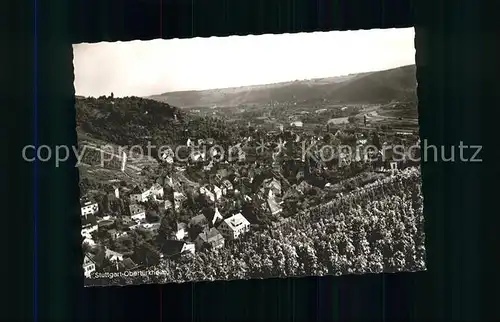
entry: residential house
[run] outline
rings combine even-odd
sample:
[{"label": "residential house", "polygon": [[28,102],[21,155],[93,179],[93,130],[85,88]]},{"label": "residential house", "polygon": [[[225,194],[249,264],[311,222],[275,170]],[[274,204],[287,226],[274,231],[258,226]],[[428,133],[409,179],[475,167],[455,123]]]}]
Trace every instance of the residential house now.
[{"label": "residential house", "polygon": [[216,198],[214,193],[210,191],[208,187],[201,186],[199,189],[200,194],[204,196],[205,198],[211,202],[215,202]]},{"label": "residential house", "polygon": [[97,231],[98,229],[98,224],[96,219],[94,215],[89,215],[81,219],[83,220],[82,221],[81,234],[83,237],[90,237],[92,233]]},{"label": "residential house", "polygon": [[115,224],[115,219],[108,216],[105,216],[108,218],[104,218],[100,220],[97,223],[100,230],[102,228],[107,229]]},{"label": "residential house", "polygon": [[243,234],[249,231],[250,227],[250,222],[240,213],[238,213],[226,219],[224,219],[218,229],[223,236],[229,239],[236,239]]},{"label": "residential house", "polygon": [[135,230],[141,227],[141,223],[135,223],[130,225],[129,224],[128,229],[131,231]]},{"label": "residential house", "polygon": [[238,161],[241,162],[245,161],[247,156],[246,152],[240,149],[238,151]]},{"label": "residential house", "polygon": [[296,186],[296,189],[302,194],[303,194],[313,188],[307,181],[303,180]]},{"label": "residential house", "polygon": [[111,229],[107,231],[108,236],[113,240],[117,239],[118,237],[118,231],[115,229]]},{"label": "residential house", "polygon": [[84,241],[83,239],[82,245],[86,245],[85,244],[92,248],[96,246],[96,244],[94,240],[93,240],[91,236],[86,235],[85,237],[84,235]]},{"label": "residential house", "polygon": [[119,187],[114,185],[110,186],[107,186],[105,189],[106,192],[109,199],[110,199],[114,198],[119,199],[120,197]]},{"label": "residential house", "polygon": [[122,261],[118,263],[117,264],[117,270],[120,271],[131,271],[135,270],[140,267],[135,263],[133,261],[131,258],[126,258]]},{"label": "residential house", "polygon": [[99,211],[99,207],[97,203],[89,200],[84,200],[82,201],[81,210],[81,216],[85,217],[89,215],[92,215],[98,212]]},{"label": "residential house", "polygon": [[206,153],[198,150],[195,150],[191,152],[190,157],[193,162],[198,162],[206,160]]},{"label": "residential house", "polygon": [[193,254],[195,253],[195,245],[196,244],[178,240],[167,240],[162,244],[161,249],[161,250],[165,257],[170,258],[172,258],[180,256],[180,255],[188,253]]},{"label": "residential house", "polygon": [[185,223],[177,223],[176,225],[176,229],[175,236],[177,240],[183,240],[188,237],[187,224]]},{"label": "residential house", "polygon": [[156,233],[159,229],[161,225],[160,221],[155,223],[144,223],[139,227],[138,228],[139,230],[146,231],[152,233]]},{"label": "residential house", "polygon": [[271,178],[264,180],[263,185],[263,186],[266,190],[267,191],[271,191],[273,195],[278,196],[280,196],[282,192],[281,182],[274,177],[272,178]]},{"label": "residential house", "polygon": [[283,200],[294,198],[299,198],[301,195],[300,191],[298,190],[296,185],[293,185],[285,192],[283,196]]},{"label": "residential house", "polygon": [[233,184],[227,179],[222,182],[222,186],[223,194],[226,195],[231,192],[233,191]]},{"label": "residential house", "polygon": [[217,207],[214,208],[206,208],[202,210],[202,212],[205,217],[210,224],[211,225],[213,226],[218,222],[224,219],[223,218],[223,217],[220,213]]},{"label": "residential house", "polygon": [[96,266],[92,255],[88,254],[86,254],[84,258],[83,265],[84,276],[87,278],[90,278],[92,274],[92,273],[96,271]]},{"label": "residential house", "polygon": [[106,248],[105,253],[105,258],[112,262],[119,262],[123,261],[123,254],[116,252]]},{"label": "residential house", "polygon": [[392,161],[391,163],[390,161],[390,169],[393,174],[398,170],[398,163],[396,161]]},{"label": "residential house", "polygon": [[291,122],[290,125],[292,127],[303,127],[303,122],[301,121],[293,121],[295,122]]},{"label": "residential house", "polygon": [[141,202],[146,202],[151,194],[151,188],[148,188],[143,185],[137,185],[130,193],[130,199],[132,203]]},{"label": "residential house", "polygon": [[151,190],[151,194],[155,200],[162,200],[164,196],[164,189],[160,184],[156,183],[152,185],[153,186],[149,189]]},{"label": "residential house", "polygon": [[170,199],[165,200],[164,204],[164,208],[166,209],[170,209],[179,210],[182,205],[182,204],[187,198],[183,193],[177,192],[173,192],[173,196],[171,201]]},{"label": "residential house", "polygon": [[198,226],[203,228],[207,228],[208,226],[208,221],[205,215],[204,214],[200,214],[192,218],[191,219],[188,225],[189,227]]},{"label": "residential house", "polygon": [[222,169],[218,169],[215,176],[216,176],[216,179],[220,181],[228,177],[230,173],[229,172],[227,169],[223,168]]},{"label": "residential house", "polygon": [[117,239],[127,237],[128,235],[129,234],[125,231],[118,231],[116,235],[116,237]]},{"label": "residential house", "polygon": [[273,216],[274,215],[278,214],[283,210],[282,208],[277,201],[273,198],[268,198],[267,203],[267,208]]},{"label": "residential house", "polygon": [[132,220],[137,221],[141,221],[146,219],[146,212],[143,206],[136,204],[131,204],[129,207],[130,212],[130,216]]},{"label": "residential house", "polygon": [[128,225],[135,224],[134,220],[131,217],[127,216],[123,216],[121,219],[123,225]]},{"label": "residential house", "polygon": [[365,146],[363,145],[367,144],[368,140],[365,138],[359,138],[358,140],[357,138],[356,145],[360,146],[358,145]]},{"label": "residential house", "polygon": [[225,242],[224,238],[221,234],[217,229],[212,227],[212,228],[204,230],[204,231],[199,234],[195,240],[196,245],[199,249],[205,245],[209,245],[214,249],[220,248],[224,246],[224,242]]},{"label": "residential house", "polygon": [[214,164],[212,159],[208,164],[203,167],[203,170],[205,171],[209,171],[213,168]]},{"label": "residential house", "polygon": [[166,201],[165,199],[164,205],[164,209],[173,209],[174,207],[174,202],[168,199]]},{"label": "residential house", "polygon": [[161,160],[170,164],[171,164],[175,161],[174,160],[175,155],[173,150],[169,147],[169,148],[162,152],[160,159],[161,157]]}]

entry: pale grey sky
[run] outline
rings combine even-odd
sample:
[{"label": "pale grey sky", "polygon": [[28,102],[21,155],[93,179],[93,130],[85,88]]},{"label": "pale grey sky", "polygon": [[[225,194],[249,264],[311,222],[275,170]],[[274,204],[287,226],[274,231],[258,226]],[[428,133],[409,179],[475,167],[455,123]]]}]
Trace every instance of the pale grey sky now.
[{"label": "pale grey sky", "polygon": [[92,96],[109,95],[112,91],[116,97],[131,96],[145,96],[174,91],[232,87],[345,75],[353,73],[388,69],[415,63],[414,28],[384,29],[353,31],[340,31],[271,35],[218,37],[145,41],[86,43],[73,45],[76,95]]}]

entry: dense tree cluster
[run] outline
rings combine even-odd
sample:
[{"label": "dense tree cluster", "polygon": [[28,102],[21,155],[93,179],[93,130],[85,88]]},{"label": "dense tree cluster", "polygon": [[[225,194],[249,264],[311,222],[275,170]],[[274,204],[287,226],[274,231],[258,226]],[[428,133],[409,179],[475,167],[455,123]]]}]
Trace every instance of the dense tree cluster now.
[{"label": "dense tree cluster", "polygon": [[77,128],[82,132],[105,141],[124,146],[138,145],[147,146],[149,141],[154,146],[185,144],[187,139],[195,137],[215,139],[219,144],[230,143],[234,137],[235,128],[221,119],[210,117],[199,117],[187,115],[179,109],[168,104],[138,97],[113,98],[108,96],[98,98],[77,98],[76,103],[76,112]]},{"label": "dense tree cluster", "polygon": [[180,282],[198,280],[236,279],[311,275],[395,272],[405,270],[425,270],[424,223],[422,210],[423,205],[420,187],[420,174],[410,171],[401,175],[369,184],[364,189],[343,195],[324,205],[299,212],[294,216],[282,220],[278,225],[246,235],[243,239],[227,243],[223,249],[196,253],[177,260],[162,260],[154,269],[163,272],[164,275],[144,277],[144,282]]}]

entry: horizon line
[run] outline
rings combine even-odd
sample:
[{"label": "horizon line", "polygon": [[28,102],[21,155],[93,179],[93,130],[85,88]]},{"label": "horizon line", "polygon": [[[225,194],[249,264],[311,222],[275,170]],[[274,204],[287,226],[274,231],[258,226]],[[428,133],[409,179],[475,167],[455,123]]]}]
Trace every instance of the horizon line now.
[{"label": "horizon line", "polygon": [[[403,65],[386,69],[365,71],[356,73],[344,74],[340,75],[323,77],[303,79],[299,79],[270,83],[264,83],[247,85],[226,87],[221,87],[201,89],[194,89],[180,90],[160,93],[143,96],[130,95],[124,96],[116,96],[115,98],[135,97],[148,99],[152,97],[162,96],[162,95],[178,93],[199,92],[215,90],[225,90],[242,88],[247,87],[252,87],[274,85],[297,82],[307,81],[311,81],[324,79],[345,77],[352,76],[357,76],[362,74],[371,73],[381,72],[401,68],[412,66],[416,66],[416,63],[412,63],[414,64]],[[75,97],[94,98],[102,97],[107,95],[93,96],[87,96],[78,94],[77,95],[75,91]]]}]

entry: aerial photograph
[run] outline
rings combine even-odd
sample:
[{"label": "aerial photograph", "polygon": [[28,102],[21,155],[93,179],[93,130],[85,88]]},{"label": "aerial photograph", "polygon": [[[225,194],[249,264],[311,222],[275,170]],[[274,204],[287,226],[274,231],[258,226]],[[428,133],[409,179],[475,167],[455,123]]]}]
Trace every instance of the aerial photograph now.
[{"label": "aerial photograph", "polygon": [[86,286],[110,286],[335,275],[424,271],[426,264],[416,70],[413,28],[301,33],[73,44],[75,97],[81,224],[82,270]]}]

